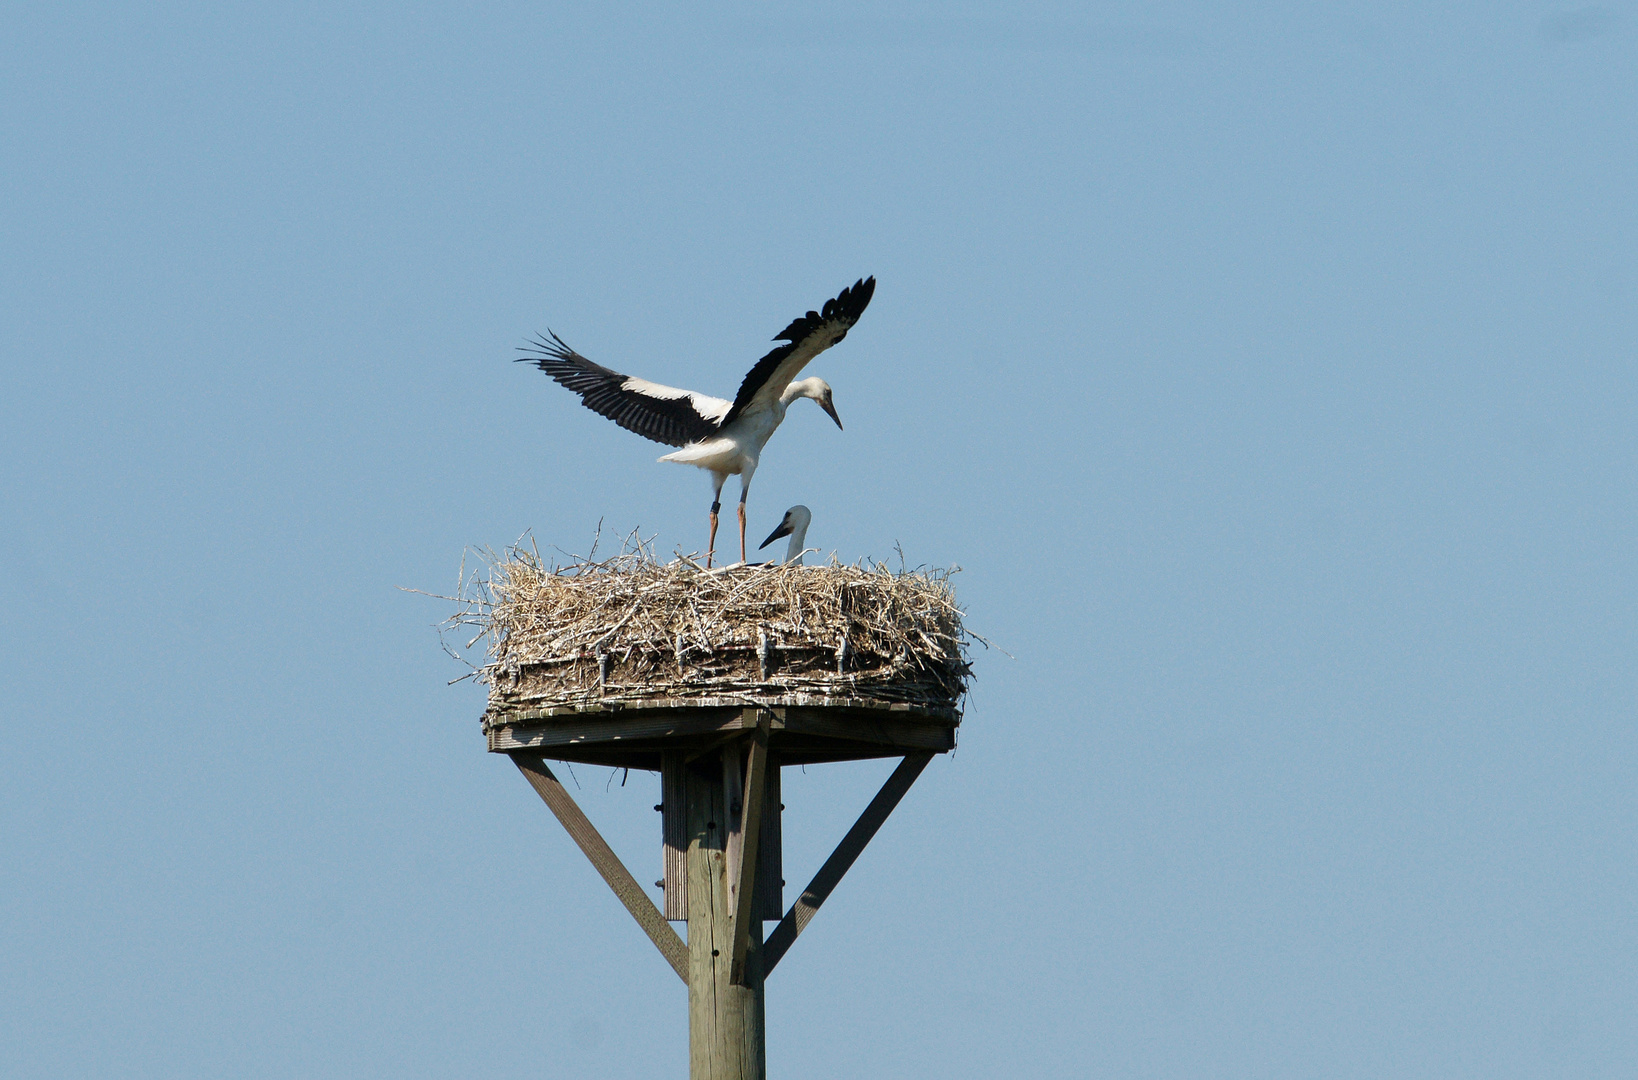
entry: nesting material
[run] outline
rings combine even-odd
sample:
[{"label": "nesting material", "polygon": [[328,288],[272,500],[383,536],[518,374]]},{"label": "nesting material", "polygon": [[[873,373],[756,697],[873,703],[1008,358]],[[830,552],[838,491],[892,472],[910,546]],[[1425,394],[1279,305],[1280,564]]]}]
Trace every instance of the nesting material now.
[{"label": "nesting material", "polygon": [[957,709],[969,676],[968,643],[947,571],[892,572],[882,566],[740,566],[707,571],[686,558],[661,565],[641,549],[603,561],[548,568],[534,552],[514,550],[490,563],[485,604],[462,621],[487,629],[490,660],[477,674],[490,688],[490,715],[522,709],[708,699],[764,704],[815,698],[908,704],[943,712]]}]

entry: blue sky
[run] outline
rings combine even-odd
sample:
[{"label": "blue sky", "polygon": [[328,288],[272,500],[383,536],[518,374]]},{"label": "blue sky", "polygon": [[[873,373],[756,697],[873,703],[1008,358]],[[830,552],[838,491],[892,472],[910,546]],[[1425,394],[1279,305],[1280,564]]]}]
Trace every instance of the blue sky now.
[{"label": "blue sky", "polygon": [[[1478,5],[1234,5],[798,6],[56,5],[12,9],[0,53],[0,596],[13,628],[0,655],[0,1039],[14,1077],[680,1076],[687,1063],[684,992],[508,763],[482,753],[481,694],[437,648],[441,604],[399,589],[452,589],[464,549],[518,539],[583,551],[597,526],[654,534],[661,551],[702,547],[709,485],[510,357],[548,326],[593,360],[724,397],[787,321],[866,273],[881,283],[859,327],[809,370],[832,383],[845,432],[802,403],[771,443],[750,495],[756,539],[796,501],[814,508],[810,542],[840,555],[954,565],[971,624],[1012,654],[981,653],[959,752],[935,762],[768,985],[773,1076],[1628,1077],[1638,1065],[1635,467],[1638,463],[1638,9],[1534,2]],[[788,775],[787,868],[805,879],[888,771],[880,762]],[[659,865],[654,778],[577,768],[578,797],[642,879]]]}]

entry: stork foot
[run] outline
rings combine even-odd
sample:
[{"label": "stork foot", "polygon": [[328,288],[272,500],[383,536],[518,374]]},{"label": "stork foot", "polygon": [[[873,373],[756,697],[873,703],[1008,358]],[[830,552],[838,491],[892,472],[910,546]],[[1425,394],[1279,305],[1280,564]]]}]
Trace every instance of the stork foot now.
[{"label": "stork foot", "polygon": [[738,511],[739,533],[741,552],[741,564],[747,563],[746,540],[746,519],[745,506],[742,501],[738,506]]},{"label": "stork foot", "polygon": [[718,525],[718,515],[714,508],[709,517],[710,529],[707,558],[707,569],[711,568],[714,551],[714,543]]}]

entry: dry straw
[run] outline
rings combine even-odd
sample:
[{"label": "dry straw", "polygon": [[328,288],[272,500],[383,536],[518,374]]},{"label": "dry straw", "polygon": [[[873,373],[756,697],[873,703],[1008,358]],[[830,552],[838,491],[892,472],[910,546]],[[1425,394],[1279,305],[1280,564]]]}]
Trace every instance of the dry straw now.
[{"label": "dry straw", "polygon": [[571,557],[565,565],[547,565],[531,547],[486,554],[484,572],[463,588],[463,607],[450,624],[478,629],[470,644],[488,638],[488,662],[473,673],[490,688],[490,712],[617,702],[712,698],[757,703],[798,696],[903,703],[943,710],[958,707],[969,676],[968,645],[981,640],[964,629],[950,581],[952,570],[890,571],[885,565],[741,566],[707,570],[686,556],[662,565],[635,536],[613,558]]}]

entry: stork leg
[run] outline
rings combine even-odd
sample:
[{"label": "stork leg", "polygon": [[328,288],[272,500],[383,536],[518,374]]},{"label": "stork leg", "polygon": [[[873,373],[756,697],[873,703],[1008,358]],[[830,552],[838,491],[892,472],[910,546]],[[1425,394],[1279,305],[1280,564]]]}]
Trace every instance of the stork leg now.
[{"label": "stork leg", "polygon": [[710,525],[707,559],[707,569],[711,568],[714,551],[714,544],[718,526],[718,512],[720,508],[720,494],[728,474],[712,472],[713,488],[713,502],[711,506],[709,519]]},{"label": "stork leg", "polygon": [[714,500],[709,515],[709,538],[707,558],[707,569],[711,568],[714,551],[714,541],[718,526],[718,511],[720,507],[720,500]]},{"label": "stork leg", "polygon": [[753,462],[740,473],[741,485],[741,490],[738,508],[738,513],[741,555],[740,564],[744,565],[747,561],[745,530],[746,530],[746,516],[745,505],[750,481],[755,469],[755,463]]}]

